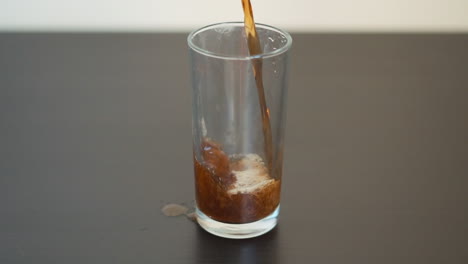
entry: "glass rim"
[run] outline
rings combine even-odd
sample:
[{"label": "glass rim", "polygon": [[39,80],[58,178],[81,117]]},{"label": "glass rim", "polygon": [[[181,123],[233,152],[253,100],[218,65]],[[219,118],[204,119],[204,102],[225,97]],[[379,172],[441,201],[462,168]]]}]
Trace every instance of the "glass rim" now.
[{"label": "glass rim", "polygon": [[282,35],[286,38],[287,42],[285,45],[278,49],[268,52],[263,52],[260,54],[244,56],[238,56],[224,55],[209,51],[198,46],[193,43],[193,40],[196,35],[210,29],[217,28],[223,26],[237,26],[244,27],[244,22],[235,21],[231,22],[222,22],[208,25],[195,30],[190,33],[187,38],[188,46],[193,50],[203,55],[215,58],[233,60],[249,60],[262,58],[267,58],[277,56],[288,51],[292,45],[292,38],[289,33],[285,31],[275,27],[268,25],[260,23],[255,23],[256,26],[276,32]]}]

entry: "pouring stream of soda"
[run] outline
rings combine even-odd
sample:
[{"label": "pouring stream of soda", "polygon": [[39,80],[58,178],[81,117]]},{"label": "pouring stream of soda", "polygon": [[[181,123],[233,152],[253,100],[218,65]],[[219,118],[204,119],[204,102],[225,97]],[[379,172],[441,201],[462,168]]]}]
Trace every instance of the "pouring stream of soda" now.
[{"label": "pouring stream of soda", "polygon": [[[277,175],[273,175],[273,158],[272,137],[270,121],[269,110],[267,106],[266,101],[263,83],[262,68],[262,58],[254,58],[252,61],[254,75],[256,83],[260,108],[262,120],[262,127],[264,139],[264,147],[266,163],[271,177],[275,177]],[[262,53],[262,50],[255,25],[252,8],[250,0],[241,0],[244,13],[244,26],[248,44],[249,52],[251,56],[257,55]]]}]

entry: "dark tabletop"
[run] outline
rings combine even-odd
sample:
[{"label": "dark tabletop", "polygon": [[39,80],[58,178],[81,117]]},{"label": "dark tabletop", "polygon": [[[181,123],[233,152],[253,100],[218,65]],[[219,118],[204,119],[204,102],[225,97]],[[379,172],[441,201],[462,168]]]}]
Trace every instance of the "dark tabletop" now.
[{"label": "dark tabletop", "polygon": [[264,236],[246,240],[229,240],[212,236],[184,217],[166,217],[159,211],[166,203],[183,203],[192,208],[194,196],[191,143],[191,107],[186,34],[22,34],[0,33],[0,263],[425,263],[468,263],[468,35],[440,34],[325,34],[293,35],[284,176],[279,227]]}]

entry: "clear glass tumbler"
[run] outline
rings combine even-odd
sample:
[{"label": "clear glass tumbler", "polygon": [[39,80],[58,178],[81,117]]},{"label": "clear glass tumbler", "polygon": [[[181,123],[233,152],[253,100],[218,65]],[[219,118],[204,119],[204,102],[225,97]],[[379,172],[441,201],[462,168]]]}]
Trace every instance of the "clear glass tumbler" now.
[{"label": "clear glass tumbler", "polygon": [[283,157],[287,88],[288,55],[292,42],[290,35],[282,30],[264,24],[255,24],[263,52],[251,57],[242,21],[210,25],[192,32],[188,38],[191,59],[193,116],[192,124],[197,220],[201,227],[215,235],[231,238],[246,238],[258,236],[269,231],[276,226],[279,210]]}]

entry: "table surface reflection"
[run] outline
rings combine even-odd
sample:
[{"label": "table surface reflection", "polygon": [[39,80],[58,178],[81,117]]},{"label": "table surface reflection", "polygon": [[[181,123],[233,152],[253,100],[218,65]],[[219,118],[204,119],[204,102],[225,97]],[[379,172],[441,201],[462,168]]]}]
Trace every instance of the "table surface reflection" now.
[{"label": "table surface reflection", "polygon": [[247,240],[229,240],[212,236],[184,217],[165,217],[159,209],[167,203],[183,203],[192,208],[194,201],[191,138],[191,105],[186,34],[116,33],[2,33],[0,37],[0,263],[425,263],[468,263],[468,209],[468,35],[454,34],[293,34],[282,199],[279,227],[264,236]]}]

